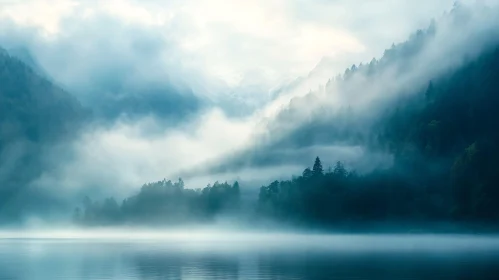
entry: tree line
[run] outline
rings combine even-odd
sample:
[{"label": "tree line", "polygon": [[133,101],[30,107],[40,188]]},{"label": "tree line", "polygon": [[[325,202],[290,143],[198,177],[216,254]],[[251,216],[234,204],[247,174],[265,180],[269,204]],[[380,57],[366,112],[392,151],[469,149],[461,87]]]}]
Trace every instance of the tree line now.
[{"label": "tree line", "polygon": [[143,185],[137,194],[123,200],[120,205],[114,198],[108,198],[101,201],[94,201],[87,196],[84,200],[81,207],[74,209],[73,220],[77,223],[83,225],[104,225],[137,224],[171,225],[189,223],[204,223],[213,221],[217,215],[224,213],[232,215],[239,210],[240,190],[239,183],[235,182],[231,185],[226,182],[222,183],[217,182],[202,189],[189,189],[184,187],[184,183],[181,178],[176,182],[164,180]]},{"label": "tree line", "polygon": [[[325,142],[339,138],[372,151],[384,152],[394,156],[392,167],[361,174],[347,168],[340,162],[327,170],[323,169],[321,161],[318,156],[311,168],[306,168],[303,173],[289,180],[275,181],[260,188],[254,204],[244,204],[241,198],[239,184],[217,183],[200,190],[185,189],[182,180],[174,183],[166,180],[144,185],[137,194],[118,203],[112,198],[101,201],[86,199],[83,206],[74,211],[75,221],[82,224],[158,223],[211,222],[219,215],[239,215],[243,212],[250,214],[252,221],[272,220],[284,223],[332,227],[345,224],[358,225],[389,221],[395,224],[409,223],[420,224],[447,222],[461,224],[471,223],[496,224],[499,220],[499,108],[499,46],[487,48],[477,59],[464,59],[462,66],[433,79],[390,103],[376,119],[367,132],[359,133],[354,125],[345,125],[335,130],[335,119],[320,125],[312,124],[295,135],[308,135],[310,139],[321,139]],[[418,32],[407,42],[397,45],[386,51],[382,59],[348,69],[343,76],[336,78],[337,82],[346,83],[356,75],[370,76],[382,71],[384,65],[397,58],[417,53],[426,40],[433,36],[437,27],[433,22],[427,30]]]},{"label": "tree line", "polygon": [[[463,67],[440,78],[429,81],[425,89],[397,102],[387,109],[370,132],[371,138],[357,140],[368,149],[390,153],[393,157],[393,165],[387,169],[377,169],[366,174],[358,174],[353,170],[348,170],[340,161],[328,171],[323,170],[321,160],[317,158],[312,168],[305,169],[301,175],[285,181],[275,181],[261,188],[254,207],[243,209],[257,220],[268,219],[277,221],[310,225],[334,226],[340,224],[364,224],[369,222],[390,221],[413,223],[441,222],[493,224],[499,220],[499,111],[499,48],[495,48]],[[240,184],[217,183],[200,190],[185,188],[182,179],[175,183],[164,180],[159,182],[144,185],[138,194],[126,199],[120,204],[111,198],[103,201],[93,201],[86,199],[83,206],[74,211],[75,220],[83,224],[159,223],[209,222],[221,214],[236,215],[241,212]]]}]

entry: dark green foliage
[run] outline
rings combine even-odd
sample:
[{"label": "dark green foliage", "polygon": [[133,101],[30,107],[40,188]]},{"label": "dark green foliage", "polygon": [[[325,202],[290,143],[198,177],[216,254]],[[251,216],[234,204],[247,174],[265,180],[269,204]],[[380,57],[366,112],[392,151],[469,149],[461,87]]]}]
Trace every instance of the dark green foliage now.
[{"label": "dark green foliage", "polygon": [[[328,131],[326,121],[302,129],[298,134],[327,143],[339,138],[354,144],[393,155],[393,164],[391,168],[359,175],[349,170],[340,162],[324,171],[321,161],[317,156],[312,169],[306,168],[301,175],[290,180],[276,181],[260,188],[255,214],[259,217],[283,222],[332,227],[340,225],[361,225],[385,221],[423,225],[432,222],[482,223],[494,226],[499,220],[499,117],[499,48],[484,53],[478,59],[466,62],[463,67],[431,80],[422,88],[415,88],[413,92],[395,101],[376,119],[370,131],[357,137],[356,128],[347,124]],[[221,213],[240,207],[239,184],[216,183],[200,191],[184,189],[181,183],[160,182],[144,186],[140,193],[124,201],[117,216],[112,202],[92,204],[83,211],[77,210],[74,216],[91,223],[104,223],[109,220],[93,213],[111,217],[120,217],[112,220],[123,222],[154,222],[209,221]],[[364,70],[373,75],[394,56],[413,52],[421,45],[414,42],[395,46],[385,54],[384,58],[363,66],[353,67],[346,72],[350,78]],[[334,122],[348,124],[355,117],[347,111],[337,116],[344,116],[344,121]],[[417,33],[416,40],[425,40],[424,33]],[[309,144],[304,138],[301,143]]]},{"label": "dark green foliage", "polygon": [[[379,101],[374,112],[354,112],[351,107],[334,109],[324,105],[302,119],[298,128],[293,126],[271,141],[268,148],[256,152],[253,160],[259,167],[287,163],[286,154],[269,155],[274,148],[284,147],[290,149],[308,147],[315,145],[336,145],[361,146],[367,150],[393,155],[393,165],[389,168],[359,175],[338,162],[325,172],[320,159],[316,158],[312,168],[306,168],[300,176],[284,181],[276,181],[260,188],[255,212],[258,217],[293,223],[327,226],[385,221],[419,223],[448,221],[464,223],[476,222],[494,225],[499,221],[499,72],[499,49],[486,44],[475,49],[482,54],[474,59],[463,59],[459,67],[419,83],[405,85],[400,92],[392,93],[396,98]],[[42,200],[43,194],[30,195],[34,199],[23,201],[18,194],[33,194],[33,190],[23,189],[26,183],[41,174],[42,147],[60,142],[75,132],[82,114],[79,104],[71,96],[39,76],[24,64],[0,49],[0,163],[7,164],[0,166],[0,218],[15,216],[6,210],[9,203],[26,209]],[[219,215],[236,215],[241,207],[239,183],[216,183],[201,190],[186,189],[182,180],[174,182],[164,180],[144,185],[138,193],[125,199],[120,205],[113,197],[100,201],[84,200],[82,208],[74,209],[73,220],[85,225],[146,224],[171,224],[212,221]],[[354,94],[352,85],[364,79],[367,85],[379,79],[388,83],[386,72],[412,73],[414,67],[422,67],[419,54],[436,33],[438,27],[433,21],[429,28],[416,32],[407,42],[392,45],[379,60],[374,59],[368,64],[354,65],[326,84],[326,90],[334,84],[345,95]],[[129,114],[140,116],[151,111],[160,111],[169,116],[169,110],[177,105],[176,98],[165,100],[159,95],[163,92],[154,90],[151,94],[151,102],[139,103],[135,97],[119,101]],[[276,117],[276,127],[269,127],[269,131],[276,131],[295,117],[295,113],[318,97],[311,93],[291,102],[289,107]],[[457,24],[466,20],[466,12],[463,7],[456,5],[451,13]],[[121,114],[122,110],[111,111],[113,103],[106,103],[103,110],[113,119]],[[186,101],[187,111],[196,111],[197,104]],[[233,161],[228,163],[227,169],[235,165]],[[246,162],[246,157],[239,157],[240,161]],[[425,67],[431,71],[432,64]]]},{"label": "dark green foliage", "polygon": [[428,87],[420,94],[416,93],[400,100],[380,118],[371,133],[376,136],[377,142],[367,143],[371,148],[385,151],[394,154],[394,164],[392,168],[359,176],[349,173],[340,161],[320,179],[315,178],[313,171],[307,168],[301,176],[289,181],[275,182],[260,189],[259,212],[264,216],[269,216],[275,219],[310,224],[332,225],[370,221],[438,222],[447,221],[473,223],[499,222],[499,129],[499,49],[493,49],[460,69],[428,82]]},{"label": "dark green foliage", "polygon": [[216,182],[212,186],[208,186],[201,190],[185,189],[182,179],[174,183],[164,180],[143,185],[139,193],[124,200],[120,207],[112,197],[100,202],[93,202],[87,198],[83,203],[83,211],[76,207],[73,217],[78,224],[89,225],[145,224],[164,225],[170,225],[196,222],[200,223],[212,221],[219,214],[234,215],[238,212],[240,191],[238,181],[231,186],[227,182],[223,183]]},{"label": "dark green foliage", "polygon": [[302,224],[331,226],[348,223],[355,224],[366,222],[399,221],[411,222],[430,221],[439,221],[443,218],[449,218],[445,215],[448,205],[441,205],[424,187],[412,185],[407,176],[391,171],[380,171],[361,176],[347,170],[339,161],[334,168],[319,178],[312,176],[300,176],[288,181],[276,181],[267,186],[261,187],[258,204],[258,213],[263,217],[269,217],[279,221],[285,221]]},{"label": "dark green foliage", "polygon": [[484,221],[497,220],[499,216],[499,161],[499,150],[497,146],[499,139],[499,110],[499,49],[493,49],[460,69],[430,82],[422,97],[416,95],[412,98],[398,105],[388,118],[384,120],[383,128],[379,134],[379,138],[390,144],[390,151],[396,155],[396,166],[407,170],[413,174],[414,184],[431,187],[434,192],[440,192],[449,203],[453,218],[468,221]]},{"label": "dark green foliage", "polygon": [[323,175],[323,169],[322,164],[319,158],[320,157],[317,157],[313,166],[313,176],[314,176],[318,177]]},{"label": "dark green foliage", "polygon": [[[486,223],[490,225],[499,221],[499,118],[499,47],[483,53],[478,59],[467,61],[463,67],[431,80],[423,90],[418,89],[393,103],[377,120],[370,132],[373,137],[366,139],[352,137],[356,127],[349,128],[339,135],[334,128],[311,126],[304,128],[311,139],[321,139],[323,131],[330,133],[332,143],[343,135],[344,139],[352,139],[351,143],[364,145],[372,149],[394,154],[394,163],[392,168],[359,176],[347,171],[340,161],[318,180],[308,167],[301,176],[288,181],[275,182],[260,189],[258,208],[260,215],[283,221],[311,224],[332,225],[373,221],[403,221],[409,223],[443,222]],[[426,38],[434,33],[435,28],[433,24],[425,33],[419,31],[412,40],[400,45],[394,45],[379,62],[374,61],[367,65],[369,76],[379,72],[387,62],[402,53],[407,56],[414,52]],[[362,67],[348,69],[340,82],[353,78],[356,72],[363,71]],[[331,123],[338,124],[340,118]]]},{"label": "dark green foliage", "polygon": [[[475,59],[464,60],[461,68],[450,70],[440,77],[435,77],[421,88],[415,87],[386,106],[384,114],[376,117],[375,123],[365,137],[354,137],[359,126],[351,125],[340,133],[338,123],[344,121],[340,114],[331,120],[320,118],[319,124],[311,122],[299,129],[296,135],[307,135],[308,140],[331,144],[343,139],[348,143],[392,154],[394,158],[393,167],[387,170],[351,177],[340,162],[325,175],[323,180],[315,180],[311,169],[306,169],[301,176],[290,181],[276,182],[261,188],[259,203],[260,212],[277,219],[330,224],[353,220],[403,220],[409,222],[447,221],[490,224],[499,221],[499,123],[499,48],[491,48]],[[408,42],[392,46],[380,61],[374,61],[367,66],[347,69],[344,76],[336,81],[346,84],[357,75],[365,75],[376,80],[376,73],[383,73],[383,68],[391,61],[402,57],[407,62],[435,32],[436,27],[433,23],[427,30],[416,33]],[[405,68],[404,63],[400,63],[401,71],[411,71]],[[333,180],[335,173],[337,178],[348,178],[340,180]]]}]

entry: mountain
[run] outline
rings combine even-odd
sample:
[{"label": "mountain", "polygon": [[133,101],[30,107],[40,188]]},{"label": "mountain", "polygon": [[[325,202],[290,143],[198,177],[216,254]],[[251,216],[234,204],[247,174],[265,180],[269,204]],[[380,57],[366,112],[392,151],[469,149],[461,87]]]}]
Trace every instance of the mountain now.
[{"label": "mountain", "polygon": [[[308,137],[314,137],[320,143],[336,143],[341,142],[391,154],[394,158],[391,166],[358,173],[339,161],[332,168],[323,168],[320,158],[316,158],[312,168],[306,168],[302,174],[289,180],[276,181],[261,187],[254,204],[244,206],[240,201],[239,182],[235,193],[227,183],[206,187],[202,192],[184,188],[182,179],[177,184],[165,180],[143,186],[137,195],[124,200],[121,207],[113,198],[98,202],[87,201],[82,209],[75,209],[75,221],[88,225],[112,225],[129,222],[134,223],[171,224],[195,220],[205,222],[225,214],[221,205],[231,204],[230,214],[239,217],[241,208],[250,213],[250,222],[275,222],[282,224],[340,230],[362,230],[409,231],[414,229],[428,231],[496,230],[499,218],[499,111],[499,44],[486,49],[478,56],[468,60],[460,66],[430,80],[423,89],[416,88],[411,94],[390,101],[368,125],[352,111],[346,110],[335,114],[335,123],[315,121],[306,123],[308,129],[300,127],[301,137],[293,142],[285,138],[275,149],[288,145],[298,149],[311,143]],[[258,159],[260,165],[284,163],[290,159],[281,156],[278,160],[266,157],[263,150],[253,160]],[[356,126],[351,124],[355,122],[368,131],[363,132]],[[370,158],[370,165],[377,164]],[[212,205],[212,209],[201,206]]]},{"label": "mountain", "polygon": [[17,48],[12,48],[7,50],[7,51],[10,56],[20,60],[21,61],[29,67],[37,74],[46,79],[51,80],[46,72],[43,68],[33,56],[27,48],[15,47]]},{"label": "mountain", "polygon": [[[333,147],[337,146],[360,147],[364,151],[361,158],[342,158],[340,154],[317,153],[329,163],[344,159],[353,168],[362,166],[361,176],[349,175],[341,165],[337,165],[331,173],[314,175],[307,168],[301,176],[290,181],[275,182],[261,189],[260,198],[265,215],[276,215],[276,219],[296,219],[300,217],[325,223],[359,219],[366,223],[370,221],[438,222],[451,221],[491,224],[499,219],[499,135],[497,129],[499,122],[499,35],[493,28],[498,24],[487,25],[487,20],[498,14],[496,10],[476,14],[459,6],[439,22],[433,22],[427,30],[418,31],[406,42],[391,46],[379,60],[347,69],[343,75],[331,80],[323,89],[296,100],[279,117],[273,131],[287,122],[298,123],[270,140],[265,147],[246,153],[253,158],[243,164],[262,164],[262,160],[282,160],[282,151],[317,146]],[[371,157],[374,152],[391,156],[390,166],[381,166]],[[238,166],[233,160],[227,166]]]},{"label": "mountain", "polygon": [[[300,164],[305,156],[312,159],[319,153],[328,164],[333,164],[336,159],[345,161],[351,166],[364,172],[389,165],[393,162],[394,153],[380,135],[392,118],[393,110],[402,106],[413,108],[423,106],[420,99],[428,88],[430,81],[436,82],[446,80],[470,67],[491,53],[499,44],[498,24],[495,20],[499,11],[483,7],[475,8],[456,6],[453,10],[437,20],[432,21],[426,29],[416,31],[407,41],[393,45],[385,51],[382,57],[350,67],[341,74],[330,78],[323,86],[291,99],[275,116],[264,121],[260,130],[264,132],[256,136],[256,144],[201,168],[209,172],[229,172],[236,173],[244,168],[285,164]],[[411,112],[399,111],[400,115]]]},{"label": "mountain", "polygon": [[[466,226],[484,225],[495,230],[499,216],[499,109],[499,24],[497,20],[498,10],[472,10],[456,5],[451,13],[430,24],[427,29],[417,31],[405,42],[391,46],[382,57],[365,64],[353,65],[342,74],[330,79],[324,86],[295,98],[273,118],[266,119],[252,146],[201,168],[187,171],[183,176],[192,177],[210,174],[231,176],[243,174],[246,168],[252,171],[250,181],[267,176],[271,167],[302,164],[309,158],[316,158],[312,168],[305,168],[301,174],[289,174],[293,179],[275,181],[261,187],[248,213],[259,219],[299,225],[352,229],[357,228],[371,229],[373,225],[385,225],[432,230],[431,226],[447,224]],[[175,195],[175,202],[194,195],[163,180],[141,190],[153,193],[140,204],[159,207],[139,207],[123,214],[112,198],[106,202],[87,203],[82,216],[80,210],[76,211],[77,217],[98,217],[94,221],[105,221],[116,215],[123,218],[131,214],[139,214],[145,217],[159,216],[163,219],[161,207]],[[222,201],[229,202],[217,182],[217,188],[207,188],[198,194],[214,192],[207,196],[207,204],[218,204]],[[180,213],[196,210],[189,201],[185,200],[168,213]],[[277,97],[306,83],[304,77],[275,92]],[[162,193],[170,194],[159,198]],[[239,203],[239,197],[232,202]]]},{"label": "mountain", "polygon": [[[0,49],[0,203],[0,220],[7,217],[11,218],[16,214],[17,200],[27,197],[29,182],[41,174],[46,167],[45,159],[50,156],[64,156],[47,154],[51,147],[65,143],[75,136],[86,117],[87,113],[73,96],[53,84],[41,76],[20,60],[12,56],[4,49]],[[38,200],[42,198],[32,198]]]}]

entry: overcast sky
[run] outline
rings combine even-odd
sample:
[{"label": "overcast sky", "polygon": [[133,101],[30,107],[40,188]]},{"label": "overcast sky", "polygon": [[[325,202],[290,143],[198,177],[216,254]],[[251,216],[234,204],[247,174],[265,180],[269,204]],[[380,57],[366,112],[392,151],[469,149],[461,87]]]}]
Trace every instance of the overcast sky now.
[{"label": "overcast sky", "polygon": [[[91,185],[109,184],[136,187],[144,182],[161,179],[165,176],[250,145],[259,124],[288,102],[291,97],[309,92],[352,65],[379,57],[394,43],[405,41],[417,29],[427,27],[432,18],[438,18],[453,7],[454,0],[380,0],[376,1],[358,0],[173,0],[168,1],[150,0],[74,0],[0,0],[0,45],[9,48],[26,48],[51,78],[68,89],[88,106],[95,106],[111,94],[133,95],[135,100],[147,99],[166,104],[191,93],[199,99],[201,105],[206,100],[215,101],[197,111],[197,117],[189,119],[184,126],[170,129],[158,124],[158,115],[143,114],[133,120],[113,119],[113,126],[93,128],[85,133],[74,147],[81,156],[76,160],[67,164],[55,174],[45,174],[38,180],[42,184],[62,184],[76,188]],[[307,82],[287,90],[280,101],[271,103],[270,93],[297,78],[309,76]],[[235,105],[232,98],[243,103],[260,104],[249,113],[236,118],[227,114]],[[166,96],[178,93],[178,98],[158,98],[158,94]],[[149,92],[154,84],[154,99],[143,92]],[[147,132],[152,130],[161,132],[153,135]],[[472,3],[476,0],[464,0],[463,3]],[[225,102],[229,95],[232,102]]]},{"label": "overcast sky", "polygon": [[[258,0],[244,1],[222,0],[173,0],[165,1],[149,0],[141,1],[125,0],[83,1],[61,0],[0,0],[0,17],[10,19],[22,27],[33,27],[49,43],[69,44],[76,48],[106,48],[104,45],[92,46],[92,44],[110,43],[118,55],[123,54],[122,47],[134,39],[125,37],[144,36],[150,44],[153,39],[156,45],[161,45],[161,49],[146,49],[165,64],[186,71],[193,71],[210,80],[219,80],[233,87],[246,84],[262,84],[270,88],[283,80],[306,74],[325,56],[341,58],[346,55],[353,57],[351,63],[358,62],[380,55],[383,49],[395,42],[402,41],[414,30],[425,27],[430,21],[452,7],[454,0],[433,1],[389,0],[374,1],[354,0]],[[72,63],[88,63],[89,57],[73,57]],[[135,46],[135,52],[142,52],[141,46]],[[97,61],[86,68],[98,67]],[[59,69],[49,69],[55,72],[64,71]],[[133,34],[134,31],[149,34]],[[76,42],[65,42],[70,40],[80,39]],[[339,65],[339,70],[347,65]],[[55,64],[46,67],[56,68]],[[125,36],[123,29],[129,31]]]}]

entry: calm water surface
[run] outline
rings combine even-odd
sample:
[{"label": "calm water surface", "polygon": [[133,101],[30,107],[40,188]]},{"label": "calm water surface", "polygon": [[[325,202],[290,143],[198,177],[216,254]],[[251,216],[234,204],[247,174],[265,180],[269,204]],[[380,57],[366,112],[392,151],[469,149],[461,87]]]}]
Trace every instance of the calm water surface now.
[{"label": "calm water surface", "polygon": [[113,239],[25,239],[0,238],[0,279],[224,279],[431,279],[499,279],[499,239],[493,237],[447,236],[313,236],[304,235],[286,236],[275,235],[270,237],[254,236],[235,237],[228,235],[215,238]]}]

